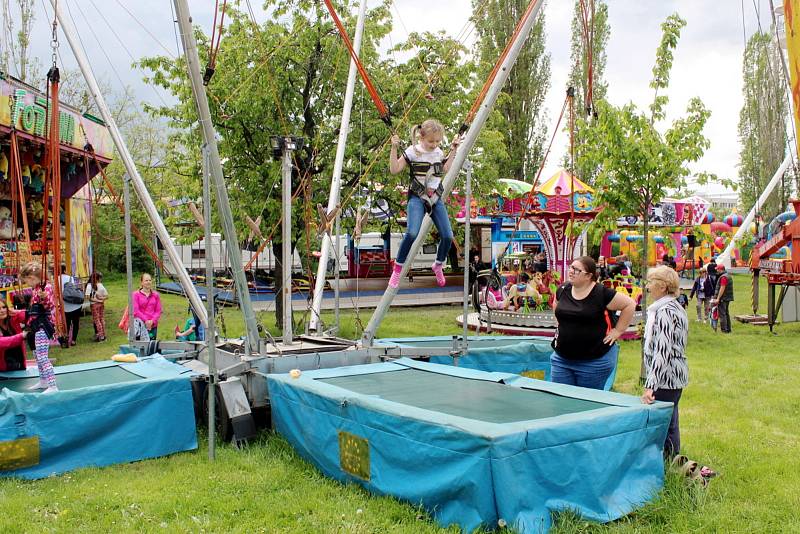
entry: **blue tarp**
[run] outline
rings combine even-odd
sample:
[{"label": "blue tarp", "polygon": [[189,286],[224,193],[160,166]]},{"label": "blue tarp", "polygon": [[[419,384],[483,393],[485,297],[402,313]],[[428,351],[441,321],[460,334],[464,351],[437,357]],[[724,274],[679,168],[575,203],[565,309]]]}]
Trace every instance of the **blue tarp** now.
[{"label": "blue tarp", "polygon": [[[469,336],[468,341],[469,348],[467,354],[459,358],[458,366],[462,367],[490,372],[504,372],[524,375],[549,381],[551,379],[550,356],[552,352],[551,344],[552,338],[532,336]],[[452,346],[452,336],[434,336],[430,337],[406,338],[384,338],[377,341],[377,345],[393,345],[424,348],[429,347],[442,347],[447,348]],[[453,365],[453,359],[449,356],[430,356],[430,362],[446,365]],[[612,388],[616,375],[616,366],[605,384],[604,389],[608,391]]]},{"label": "blue tarp", "polygon": [[[158,355],[132,364],[104,362],[56,367],[57,379],[73,388],[46,395],[36,392],[17,392],[3,386],[3,379],[35,378],[35,370],[0,373],[0,453],[6,451],[6,459],[0,457],[0,476],[36,479],[86,466],[103,466],[161,456],[197,448],[197,443],[191,386],[187,369],[169,362]],[[39,457],[33,465],[27,452],[19,461],[29,467],[14,468],[7,464],[16,444],[23,444]],[[79,387],[82,372],[93,377],[88,381],[95,385]],[[103,375],[113,377],[109,383],[100,383]]]},{"label": "blue tarp", "polygon": [[[393,362],[305,372],[296,380],[287,375],[268,375],[274,427],[304,456],[329,476],[344,482],[356,482],[378,494],[388,494],[426,508],[443,527],[454,523],[468,532],[480,526],[494,528],[500,519],[524,532],[543,532],[549,528],[553,511],[574,510],[587,519],[604,522],[621,517],[649,500],[664,484],[662,449],[672,411],[671,403],[641,404],[639,397],[549,383],[506,373],[490,373],[402,359]],[[405,403],[385,399],[379,394],[363,394],[335,385],[337,378],[372,374],[374,379],[403,379],[402,373],[408,369],[459,378],[467,392],[474,380],[484,381],[501,390],[527,391],[531,394],[599,403],[598,408],[535,419],[496,423],[447,413],[448,389],[441,389],[443,410],[421,408],[413,402]],[[353,464],[361,466],[361,471],[353,471]]]}]

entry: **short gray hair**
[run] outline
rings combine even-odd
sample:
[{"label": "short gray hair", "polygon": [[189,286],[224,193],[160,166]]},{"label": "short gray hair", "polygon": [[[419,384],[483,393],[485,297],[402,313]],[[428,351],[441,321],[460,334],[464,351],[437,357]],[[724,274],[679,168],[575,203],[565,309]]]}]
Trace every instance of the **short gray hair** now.
[{"label": "short gray hair", "polygon": [[666,293],[674,297],[678,296],[680,292],[680,283],[678,275],[676,271],[670,267],[665,265],[661,265],[649,269],[647,273],[647,281],[659,282],[664,285]]}]

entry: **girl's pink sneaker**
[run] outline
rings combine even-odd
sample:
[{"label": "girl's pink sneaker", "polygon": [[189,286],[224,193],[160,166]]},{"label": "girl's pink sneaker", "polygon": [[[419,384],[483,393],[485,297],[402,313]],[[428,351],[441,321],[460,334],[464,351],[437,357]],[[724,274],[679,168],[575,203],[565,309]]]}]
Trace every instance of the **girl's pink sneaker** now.
[{"label": "girl's pink sneaker", "polygon": [[441,287],[446,286],[446,280],[445,276],[443,272],[443,264],[438,262],[433,262],[432,269],[436,278],[437,284]]},{"label": "girl's pink sneaker", "polygon": [[400,283],[401,273],[403,265],[395,263],[388,284],[389,287],[393,289],[397,289]]}]

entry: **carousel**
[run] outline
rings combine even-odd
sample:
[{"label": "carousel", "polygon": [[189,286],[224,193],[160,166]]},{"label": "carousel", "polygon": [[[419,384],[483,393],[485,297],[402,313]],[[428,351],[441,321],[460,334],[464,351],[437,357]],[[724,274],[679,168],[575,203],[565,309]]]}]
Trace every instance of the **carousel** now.
[{"label": "carousel", "polygon": [[[517,229],[521,221],[527,220],[541,236],[543,248],[540,252],[514,252],[505,254],[496,261],[493,268],[479,272],[472,286],[472,303],[475,310],[466,317],[467,325],[471,330],[520,335],[539,335],[553,337],[557,325],[553,309],[556,290],[566,278],[566,272],[573,260],[581,255],[588,226],[602,210],[595,203],[595,193],[592,188],[568,172],[562,169],[540,185],[532,188],[520,202],[503,202],[509,208],[495,216],[515,219]],[[638,310],[623,339],[633,339],[639,336],[638,326],[643,316]],[[630,295],[630,290],[623,284],[614,284],[615,289]],[[463,314],[456,319],[462,326],[465,319]]]}]

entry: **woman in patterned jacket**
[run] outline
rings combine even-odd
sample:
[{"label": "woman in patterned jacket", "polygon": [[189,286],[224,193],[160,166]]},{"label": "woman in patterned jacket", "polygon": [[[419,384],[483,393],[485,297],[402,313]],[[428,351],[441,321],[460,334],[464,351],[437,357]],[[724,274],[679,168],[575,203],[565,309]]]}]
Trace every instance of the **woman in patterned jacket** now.
[{"label": "woman in patterned jacket", "polygon": [[673,412],[664,446],[664,453],[671,458],[680,453],[680,441],[678,404],[683,390],[688,382],[688,370],[685,352],[688,334],[688,319],[685,309],[677,302],[676,298],[680,291],[678,274],[669,266],[659,266],[648,270],[646,288],[654,300],[647,310],[644,344],[644,360],[646,371],[645,389],[641,401],[649,405],[656,400],[674,403]]}]

